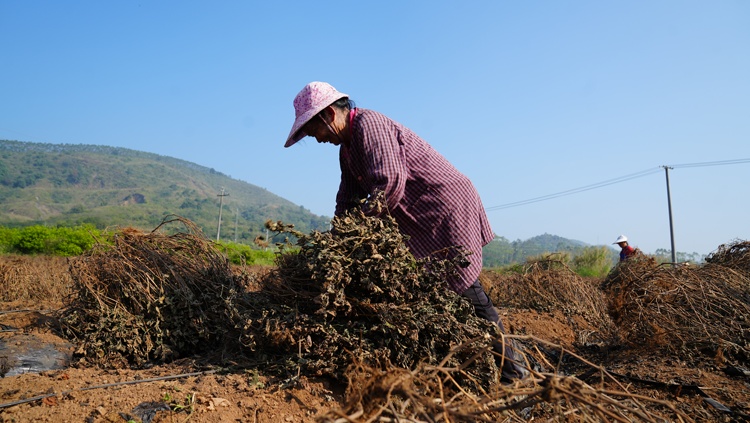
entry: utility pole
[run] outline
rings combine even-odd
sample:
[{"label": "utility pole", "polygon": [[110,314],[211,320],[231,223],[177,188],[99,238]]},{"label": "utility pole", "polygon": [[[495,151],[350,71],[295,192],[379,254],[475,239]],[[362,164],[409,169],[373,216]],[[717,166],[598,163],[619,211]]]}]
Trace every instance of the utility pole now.
[{"label": "utility pole", "polygon": [[235,220],[234,237],[234,241],[236,244],[237,240],[237,236],[238,218],[238,213],[239,213],[238,209],[236,209],[235,214]]},{"label": "utility pole", "polygon": [[225,190],[223,186],[221,189],[221,193],[217,195],[220,199],[220,205],[219,216],[217,234],[216,241],[218,242],[220,238],[221,223],[222,215],[223,201],[223,197],[227,196],[230,194],[225,194]]},{"label": "utility pole", "polygon": [[668,202],[669,220],[670,229],[671,247],[671,253],[672,263],[675,264],[676,262],[676,254],[674,238],[673,220],[672,213],[671,196],[670,192],[669,173],[669,169],[674,169],[667,166],[662,166],[665,170],[666,179],[667,195]]}]

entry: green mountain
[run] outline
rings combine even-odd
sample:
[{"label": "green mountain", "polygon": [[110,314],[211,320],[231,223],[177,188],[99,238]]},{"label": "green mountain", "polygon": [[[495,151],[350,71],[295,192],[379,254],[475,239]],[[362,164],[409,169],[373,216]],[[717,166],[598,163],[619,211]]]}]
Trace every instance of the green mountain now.
[{"label": "green mountain", "polygon": [[[309,211],[258,186],[232,178],[213,169],[175,158],[122,148],[94,145],[48,144],[0,140],[0,226],[19,227],[34,225],[71,226],[89,223],[100,229],[116,226],[153,230],[170,214],[182,216],[196,223],[207,237],[215,239],[218,230],[219,212],[222,212],[221,240],[250,244],[259,235],[266,235],[264,223],[267,219],[293,224],[302,232],[328,229],[330,218],[313,214]],[[568,251],[574,254],[586,247],[585,243],[547,234],[524,240],[511,241],[499,236],[484,249],[484,265],[490,267],[523,262],[529,257],[551,252]]]},{"label": "green mountain", "polygon": [[[515,263],[520,263],[525,262],[528,257],[537,257],[543,254],[562,252],[569,253],[571,257],[581,254],[586,248],[593,247],[581,241],[572,240],[558,236],[545,233],[525,240],[520,240],[510,241],[503,237],[497,237],[483,249],[483,265],[486,267],[497,267]],[[609,248],[609,253],[613,260],[618,253],[613,249]]]},{"label": "green mountain", "polygon": [[534,255],[541,254],[547,252],[569,251],[570,250],[584,247],[589,245],[581,241],[573,240],[545,233],[545,234],[535,236],[524,241],[520,241],[520,246],[531,254]]},{"label": "green mountain", "polygon": [[249,244],[259,235],[265,235],[264,222],[269,219],[291,223],[302,232],[328,229],[330,218],[313,214],[308,210],[255,185],[234,179],[215,170],[174,158],[122,148],[92,145],[47,144],[0,140],[0,225],[10,227],[34,225],[71,226],[88,223],[101,229],[112,226],[129,226],[152,231],[167,215],[174,214],[187,218],[197,224],[209,238],[215,238],[219,227],[219,214],[221,210],[221,239]]}]

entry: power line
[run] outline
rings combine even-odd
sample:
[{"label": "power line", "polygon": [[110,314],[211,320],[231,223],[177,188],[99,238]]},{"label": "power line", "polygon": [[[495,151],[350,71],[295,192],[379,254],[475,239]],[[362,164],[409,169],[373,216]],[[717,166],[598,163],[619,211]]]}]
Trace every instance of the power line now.
[{"label": "power line", "polygon": [[626,181],[650,175],[661,171],[660,168],[653,168],[615,178],[581,187],[542,196],[520,201],[486,208],[487,211],[493,211],[513,207],[529,204],[578,193]]},{"label": "power line", "polygon": [[691,163],[674,165],[670,165],[670,167],[675,168],[701,167],[737,164],[746,163],[750,162],[750,157],[745,159],[739,159],[719,161],[707,162]]},{"label": "power line", "polygon": [[[486,211],[493,211],[520,206],[548,200],[561,197],[575,194],[623,182],[661,172],[662,166],[649,169],[596,183],[576,188],[555,193],[533,198],[486,208]],[[737,164],[750,163],[750,158],[738,159],[718,161],[681,164],[668,166],[671,168],[678,168],[701,167]]]}]

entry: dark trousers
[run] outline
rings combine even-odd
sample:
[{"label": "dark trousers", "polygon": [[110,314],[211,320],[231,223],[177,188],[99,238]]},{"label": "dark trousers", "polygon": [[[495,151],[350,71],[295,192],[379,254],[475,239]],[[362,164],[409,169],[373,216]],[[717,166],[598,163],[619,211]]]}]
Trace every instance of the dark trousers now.
[{"label": "dark trousers", "polygon": [[[525,378],[528,372],[524,367],[523,354],[512,340],[506,339],[499,339],[493,343],[493,349],[498,353],[503,355],[502,366],[501,370],[502,378],[508,380]],[[504,327],[492,302],[485,292],[478,279],[475,283],[460,295],[469,299],[474,307],[477,316],[497,324],[502,334],[506,333]]]}]

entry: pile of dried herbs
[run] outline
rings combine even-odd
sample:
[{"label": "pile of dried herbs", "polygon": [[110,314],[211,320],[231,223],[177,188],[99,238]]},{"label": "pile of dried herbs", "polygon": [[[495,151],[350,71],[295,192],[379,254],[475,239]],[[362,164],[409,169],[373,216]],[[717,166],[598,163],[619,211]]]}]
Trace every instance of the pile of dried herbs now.
[{"label": "pile of dried herbs", "polygon": [[[586,343],[609,345],[615,345],[619,343],[618,329],[608,314],[605,296],[597,285],[586,280],[577,274],[564,263],[551,256],[529,261],[520,268],[520,272],[511,272],[504,274],[487,273],[482,281],[489,296],[498,306],[549,312],[553,310],[559,310],[567,317],[570,324],[581,339],[586,339]],[[586,328],[577,329],[573,316],[579,316],[587,322]],[[590,327],[596,330],[591,332]]]},{"label": "pile of dried herbs", "polygon": [[[166,361],[214,348],[229,339],[238,315],[237,300],[242,288],[238,279],[234,277],[227,259],[204,237],[193,223],[178,216],[167,220],[149,234],[128,227],[113,234],[111,243],[100,243],[90,252],[71,261],[70,270],[74,285],[72,298],[60,313],[61,333],[79,345],[77,356],[82,362],[103,367],[140,367],[150,362]],[[184,224],[188,231],[167,235],[160,230],[163,226],[174,222]]]},{"label": "pile of dried herbs", "polygon": [[549,373],[535,375],[533,379],[508,385],[497,386],[479,394],[468,391],[457,385],[459,368],[421,365],[414,370],[392,367],[373,369],[360,364],[350,374],[346,397],[346,403],[342,409],[328,411],[317,420],[322,423],[363,422],[445,422],[465,423],[486,422],[504,422],[521,423],[530,421],[549,422],[694,422],[690,415],[670,402],[631,392],[602,368],[586,363],[587,374],[595,375],[592,385],[575,377]]},{"label": "pile of dried herbs", "polygon": [[[390,216],[371,217],[358,210],[353,210],[333,219],[331,231],[302,234],[278,222],[268,225],[271,229],[296,236],[298,249],[278,256],[278,269],[266,281],[263,291],[269,300],[256,303],[266,306],[247,311],[242,343],[256,355],[287,360],[287,367],[312,375],[326,375],[343,379],[347,368],[356,362],[381,368],[387,365],[413,369],[420,362],[436,364],[450,355],[448,366],[458,366],[467,362],[478,351],[482,351],[465,372],[481,386],[494,381],[498,374],[493,355],[486,348],[497,334],[496,326],[475,316],[471,303],[448,290],[445,276],[455,267],[451,262],[436,260],[416,260],[409,252],[394,220]],[[474,346],[450,353],[455,347],[470,345]]]},{"label": "pile of dried herbs", "polygon": [[627,341],[636,348],[659,348],[667,350],[679,357],[687,358],[700,353],[734,356],[747,363],[750,358],[750,272],[750,244],[746,242],[737,242],[731,245],[721,246],[702,266],[658,264],[651,258],[626,261],[618,265],[603,283],[611,316],[621,329]]},{"label": "pile of dried herbs", "polygon": [[750,277],[750,241],[736,240],[730,243],[721,245],[706,258],[706,262],[713,265],[722,266],[736,271],[744,273]]},{"label": "pile of dried herbs", "polygon": [[498,334],[496,325],[475,316],[471,303],[447,289],[446,278],[455,266],[453,262],[434,259],[415,260],[407,248],[395,222],[390,216],[370,217],[357,210],[333,219],[331,231],[303,234],[280,222],[269,223],[269,229],[296,237],[296,247],[283,249],[277,259],[277,268],[265,276],[258,291],[246,290],[224,256],[187,219],[175,218],[190,230],[168,235],[157,229],[147,234],[130,228],[114,233],[112,243],[103,243],[70,264],[75,294],[60,316],[62,334],[79,345],[78,354],[84,363],[107,367],[139,367],[151,362],[166,361],[215,349],[218,344],[225,351],[242,352],[247,360],[282,373],[301,373],[346,379],[345,371],[355,362],[374,367],[393,366],[412,369],[422,362],[436,364],[449,357],[443,365],[456,366],[471,363],[463,374],[476,387],[489,385],[500,375],[489,345]]}]

